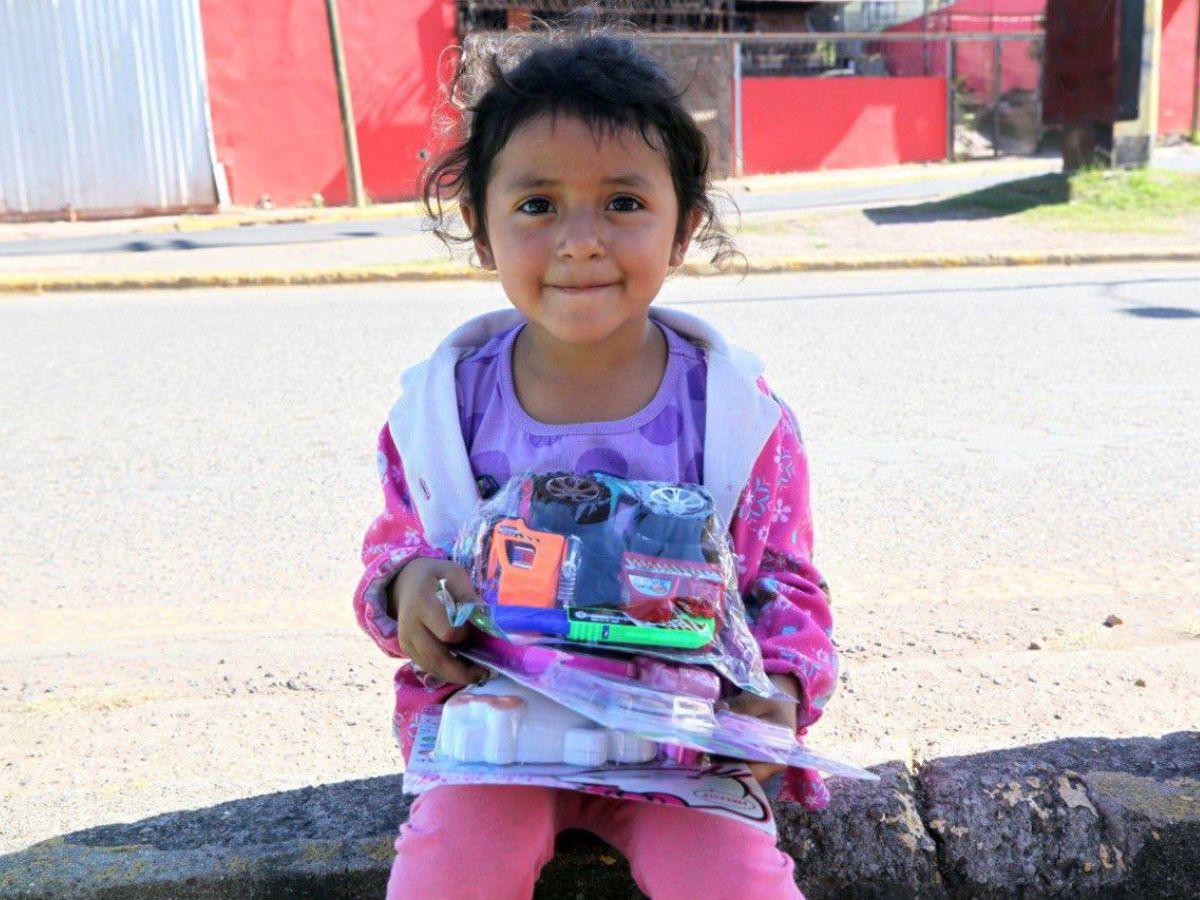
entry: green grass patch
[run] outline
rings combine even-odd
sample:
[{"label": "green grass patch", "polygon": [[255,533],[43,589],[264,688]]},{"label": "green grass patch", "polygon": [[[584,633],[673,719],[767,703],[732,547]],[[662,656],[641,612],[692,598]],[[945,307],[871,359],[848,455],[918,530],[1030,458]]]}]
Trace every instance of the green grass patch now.
[{"label": "green grass patch", "polygon": [[925,217],[985,218],[1003,216],[1015,216],[1030,223],[1074,230],[1111,232],[1174,233],[1183,229],[1182,219],[1193,217],[1200,220],[1200,174],[1147,170],[1089,170],[1070,175],[1050,174],[1017,180],[935,202],[907,208],[907,213]]},{"label": "green grass patch", "polygon": [[1070,177],[1070,198],[1064,210],[1048,209],[1052,215],[1083,224],[1090,218],[1105,224],[1126,226],[1140,230],[1139,226],[1173,223],[1181,216],[1200,215],[1200,174],[1150,170],[1080,172]]}]

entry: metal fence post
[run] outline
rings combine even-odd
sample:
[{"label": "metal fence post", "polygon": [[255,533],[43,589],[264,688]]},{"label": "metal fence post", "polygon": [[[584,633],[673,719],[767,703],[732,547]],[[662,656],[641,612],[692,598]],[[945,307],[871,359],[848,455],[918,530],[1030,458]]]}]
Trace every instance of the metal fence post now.
[{"label": "metal fence post", "polygon": [[1044,37],[1038,41],[1039,51],[1039,74],[1036,93],[1036,109],[1035,152],[1042,147],[1042,143],[1045,137],[1044,110],[1045,71],[1045,42]]},{"label": "metal fence post", "polygon": [[1000,96],[1002,88],[1001,68],[1002,64],[1002,44],[1000,40],[992,39],[993,55],[993,85],[992,108],[992,131],[993,157],[998,157],[1000,153],[999,143],[1000,137],[999,125],[1000,103]]},{"label": "metal fence post", "polygon": [[1195,71],[1194,69],[1195,81],[1193,88],[1193,99],[1191,125],[1191,140],[1195,143],[1200,142],[1200,7],[1197,12],[1196,48]]},{"label": "metal fence post", "polygon": [[742,177],[744,173],[743,114],[741,46],[740,41],[734,40],[731,44],[733,56],[732,64],[733,80],[734,131],[734,149],[733,170],[734,177]]},{"label": "metal fence post", "polygon": [[955,42],[947,31],[946,64],[947,106],[947,140],[946,159],[950,162],[955,161],[955,113],[956,93],[954,83],[955,57]]},{"label": "metal fence post", "polygon": [[329,35],[333,59],[335,79],[341,115],[350,199],[352,205],[358,208],[365,205],[365,192],[363,184],[353,111],[342,43],[336,0],[326,0],[326,7]]}]

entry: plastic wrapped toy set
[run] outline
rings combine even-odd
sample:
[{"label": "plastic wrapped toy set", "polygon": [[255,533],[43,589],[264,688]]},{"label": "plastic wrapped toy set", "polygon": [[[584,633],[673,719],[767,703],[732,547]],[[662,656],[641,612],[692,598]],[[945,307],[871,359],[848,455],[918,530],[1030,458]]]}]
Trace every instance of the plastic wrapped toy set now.
[{"label": "plastic wrapped toy set", "polygon": [[477,508],[476,516],[464,525],[454,550],[454,559],[471,573],[483,604],[452,612],[457,623],[469,617],[481,630],[499,636],[532,635],[540,642],[622,650],[712,668],[738,687],[767,697],[776,694],[765,674],[757,644],[751,636],[737,587],[736,572],[724,525],[717,520],[713,498],[700,486],[627,480],[596,472],[586,475],[559,473],[517,476]]},{"label": "plastic wrapped toy set", "polygon": [[[872,778],[867,772],[811,751],[797,743],[790,729],[731,711],[720,699],[720,688],[711,672],[691,667],[679,667],[646,658],[630,659],[624,672],[615,673],[610,659],[481,636],[472,646],[459,654],[503,675],[508,680],[559,704],[564,711],[580,715],[615,734],[628,733],[656,743],[666,760],[693,759],[699,753],[745,760],[819,769],[831,774]],[[456,696],[484,691],[490,683],[467,689]]]},{"label": "plastic wrapped toy set", "polygon": [[610,762],[622,764],[646,763],[658,757],[658,746],[652,741],[629,732],[608,729],[528,688],[503,677],[494,677],[484,684],[453,695],[444,705],[436,750],[442,757],[464,763],[484,763],[493,765],[565,763],[571,765],[596,767]]},{"label": "plastic wrapped toy set", "polygon": [[705,489],[694,485],[628,481],[599,473],[517,476],[481,506],[461,531],[453,556],[470,573],[482,603],[461,607],[443,589],[441,597],[454,624],[470,620],[480,632],[456,653],[497,673],[488,682],[463,689],[422,719],[418,742],[405,777],[405,789],[416,793],[444,783],[522,783],[611,792],[636,799],[680,803],[746,819],[762,827],[771,820],[761,790],[741,760],[814,768],[846,777],[874,779],[872,774],[801,747],[790,730],[731,710],[725,701],[740,690],[779,697],[764,671],[759,647],[749,632],[726,532]]},{"label": "plastic wrapped toy set", "polygon": [[[775,826],[764,791],[743,763],[723,763],[700,757],[665,763],[658,757],[643,763],[630,761],[588,765],[581,760],[598,758],[598,753],[586,758],[587,747],[603,743],[595,737],[582,736],[572,739],[573,762],[527,762],[504,765],[453,762],[439,746],[446,731],[442,726],[443,715],[452,714],[452,707],[433,705],[422,714],[404,779],[405,792],[418,794],[442,785],[502,784],[551,787],[632,800],[680,806],[728,817],[775,836]],[[531,698],[510,682],[497,678],[493,688],[503,697]],[[623,751],[619,745],[607,752],[611,759],[634,759],[634,745]],[[555,729],[564,734],[578,724],[565,724]],[[613,747],[614,738],[606,736],[602,742]],[[520,747],[517,754],[535,754]],[[552,711],[547,718],[554,719],[560,714]]]}]

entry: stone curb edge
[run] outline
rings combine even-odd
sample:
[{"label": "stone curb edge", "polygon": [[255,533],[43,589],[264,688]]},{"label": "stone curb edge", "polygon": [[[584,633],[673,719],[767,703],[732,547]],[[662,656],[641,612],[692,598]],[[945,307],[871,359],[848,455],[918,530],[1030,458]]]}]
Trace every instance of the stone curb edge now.
[{"label": "stone curb edge", "polygon": [[[469,280],[496,280],[492,273],[460,264],[397,264],[356,266],[323,269],[219,271],[192,273],[151,272],[147,273],[66,275],[33,273],[0,277],[0,293],[47,293],[167,289],[306,286],[415,281]],[[796,257],[766,258],[750,261],[745,274],[765,274],[811,272],[839,272],[926,269],[1200,261],[1200,247],[1132,251],[1056,251],[944,254],[907,254],[848,257]],[[682,274],[702,277],[742,273],[741,268],[724,273],[707,264],[687,263],[678,270]]]},{"label": "stone curb edge", "polygon": [[233,849],[214,847],[168,851],[140,845],[95,848],[69,844],[57,839],[39,844],[18,869],[0,874],[0,897],[52,898],[113,896],[135,898],[210,898],[218,900],[259,896],[327,896],[330,889],[340,895],[350,878],[373,874],[376,880],[384,881],[394,853],[392,836],[381,835],[373,839],[339,840],[293,840],[270,846]]},{"label": "stone curb edge", "polygon": [[[899,760],[870,767],[881,777],[877,783],[836,780],[829,810],[811,814],[795,803],[774,804],[781,848],[793,858],[812,900],[845,896],[951,898],[1017,896],[1193,897],[1200,882],[1200,731],[1182,731],[1155,738],[1068,738],[1037,745],[920,762],[914,770]],[[399,801],[400,776],[383,776],[224,803],[210,809],[170,813],[137,823],[106,826],[49,840],[0,859],[0,898],[7,900],[137,900],[305,896],[376,897],[384,892],[397,822],[406,818],[410,799]],[[636,896],[628,866],[597,841],[563,845],[540,878],[537,897]],[[295,836],[277,841],[282,830]]]}]

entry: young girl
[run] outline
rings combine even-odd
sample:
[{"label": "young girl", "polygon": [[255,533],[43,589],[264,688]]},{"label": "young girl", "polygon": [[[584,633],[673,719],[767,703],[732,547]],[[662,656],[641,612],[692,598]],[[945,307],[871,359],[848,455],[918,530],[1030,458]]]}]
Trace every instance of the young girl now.
[{"label": "young girl", "polygon": [[[495,270],[513,309],[474,318],[450,334],[427,361],[404,373],[403,391],[379,437],[378,460],[386,507],[364,539],[364,573],[354,601],[359,623],[388,655],[410,659],[396,674],[396,732],[407,757],[420,711],[485,674],[449,652],[467,630],[451,628],[435,593],[440,578],[459,600],[474,597],[468,576],[447,559],[459,525],[483,497],[520,472],[603,470],[627,478],[703,483],[730,527],[742,595],[771,680],[798,702],[743,697],[742,711],[795,727],[800,736],[818,717],[835,684],[837,667],[827,595],[811,559],[812,535],[806,459],[794,416],[766,387],[759,362],[695,316],[651,306],[668,273],[682,263],[692,238],[716,247],[717,263],[734,252],[709,199],[707,146],[665,74],[626,38],[592,34],[549,40],[507,70],[491,60],[491,84],[472,108],[465,141],[435,163],[425,177],[426,204],[440,227],[442,193],[456,200],[482,266]],[[798,897],[792,861],[765,834],[728,819],[693,810],[536,787],[442,786],[417,798],[397,841],[388,897],[529,897],[559,831],[572,827],[590,830],[626,855],[641,889],[653,897]],[[812,770],[787,770],[781,795],[817,810],[829,802],[825,786]],[[775,775],[779,767],[757,766],[759,778]]]}]

